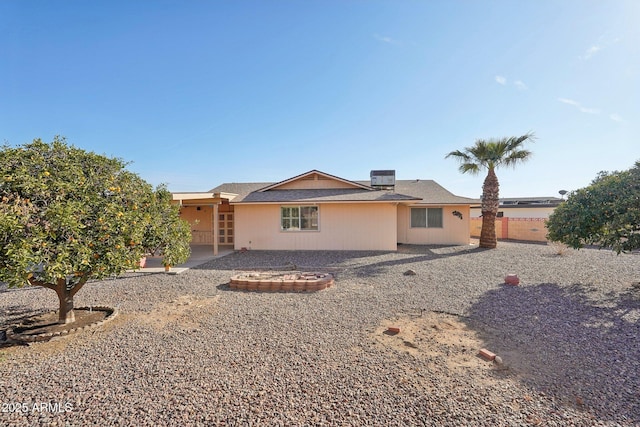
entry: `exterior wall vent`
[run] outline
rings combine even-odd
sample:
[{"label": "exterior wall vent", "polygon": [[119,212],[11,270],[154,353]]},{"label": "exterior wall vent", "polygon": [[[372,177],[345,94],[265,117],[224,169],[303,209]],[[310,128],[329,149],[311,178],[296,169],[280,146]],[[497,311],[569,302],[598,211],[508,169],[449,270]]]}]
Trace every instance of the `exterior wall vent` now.
[{"label": "exterior wall vent", "polygon": [[372,187],[380,189],[393,189],[395,186],[395,170],[372,170],[370,173],[371,185]]}]

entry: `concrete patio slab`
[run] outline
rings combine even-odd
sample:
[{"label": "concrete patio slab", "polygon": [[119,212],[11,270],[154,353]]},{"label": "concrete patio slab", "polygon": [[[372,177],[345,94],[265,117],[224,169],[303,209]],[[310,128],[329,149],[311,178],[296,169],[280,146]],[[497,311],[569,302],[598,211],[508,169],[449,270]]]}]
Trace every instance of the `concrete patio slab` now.
[{"label": "concrete patio slab", "polygon": [[214,259],[228,255],[234,252],[233,247],[220,247],[218,255],[213,255],[213,248],[208,245],[191,245],[191,255],[188,260],[184,263],[173,267],[167,272],[162,264],[162,256],[147,257],[147,259],[145,267],[137,270],[132,270],[129,272],[144,273],[157,273],[180,274],[188,270],[193,267],[204,264]]}]

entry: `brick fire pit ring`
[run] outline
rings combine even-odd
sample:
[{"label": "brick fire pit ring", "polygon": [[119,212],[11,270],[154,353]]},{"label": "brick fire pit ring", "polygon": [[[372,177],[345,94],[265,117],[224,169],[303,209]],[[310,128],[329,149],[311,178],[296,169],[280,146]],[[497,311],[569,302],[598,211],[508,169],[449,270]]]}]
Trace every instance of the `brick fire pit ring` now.
[{"label": "brick fire pit ring", "polygon": [[278,292],[313,292],[325,289],[332,286],[335,281],[333,275],[329,273],[305,272],[301,273],[280,274],[266,273],[244,273],[235,275],[231,277],[229,285],[231,289],[243,291]]}]

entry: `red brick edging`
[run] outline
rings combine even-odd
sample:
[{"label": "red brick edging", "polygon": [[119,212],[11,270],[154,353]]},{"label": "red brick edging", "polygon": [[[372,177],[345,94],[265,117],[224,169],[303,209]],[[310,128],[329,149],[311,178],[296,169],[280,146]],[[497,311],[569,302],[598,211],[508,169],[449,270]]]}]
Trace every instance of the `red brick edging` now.
[{"label": "red brick edging", "polygon": [[303,273],[299,274],[289,274],[278,277],[260,277],[260,274],[249,275],[245,274],[234,275],[230,280],[229,285],[231,289],[247,291],[274,292],[313,292],[325,289],[332,286],[335,280],[332,274],[328,273]]},{"label": "red brick edging", "polygon": [[[102,320],[84,326],[61,331],[30,335],[17,333],[14,330],[22,325],[16,325],[8,329],[6,333],[8,339],[21,342],[30,342],[47,341],[54,337],[69,335],[80,331],[85,330],[101,325],[117,316],[118,309],[104,306],[96,306],[94,307],[82,307],[74,308],[74,310],[84,310],[103,311],[107,312],[107,316]],[[55,313],[58,311],[53,311],[49,313]]]}]

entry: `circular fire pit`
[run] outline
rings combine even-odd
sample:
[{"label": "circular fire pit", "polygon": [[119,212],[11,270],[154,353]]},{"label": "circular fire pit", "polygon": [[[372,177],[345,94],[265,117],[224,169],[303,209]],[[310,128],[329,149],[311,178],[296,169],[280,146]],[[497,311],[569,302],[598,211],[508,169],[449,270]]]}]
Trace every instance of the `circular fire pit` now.
[{"label": "circular fire pit", "polygon": [[282,274],[266,273],[242,273],[231,277],[229,285],[231,289],[247,291],[274,292],[313,292],[325,289],[333,285],[335,281],[333,275],[329,273],[305,272],[303,273]]}]

